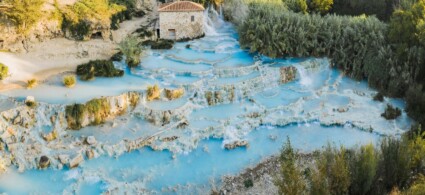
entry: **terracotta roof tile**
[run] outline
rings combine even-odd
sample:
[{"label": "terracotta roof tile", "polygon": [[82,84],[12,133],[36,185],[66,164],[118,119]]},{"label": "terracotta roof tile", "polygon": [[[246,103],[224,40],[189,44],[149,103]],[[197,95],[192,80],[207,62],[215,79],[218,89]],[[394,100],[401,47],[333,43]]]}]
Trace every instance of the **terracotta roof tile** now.
[{"label": "terracotta roof tile", "polygon": [[204,9],[205,8],[201,5],[200,4],[189,1],[174,1],[176,2],[167,3],[160,5],[159,12],[182,12],[199,11],[203,11]]}]

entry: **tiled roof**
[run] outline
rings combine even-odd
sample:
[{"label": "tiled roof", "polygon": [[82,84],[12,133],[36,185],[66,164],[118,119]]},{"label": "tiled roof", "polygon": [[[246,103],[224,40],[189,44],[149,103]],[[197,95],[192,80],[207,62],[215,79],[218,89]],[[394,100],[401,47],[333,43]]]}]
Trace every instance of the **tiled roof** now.
[{"label": "tiled roof", "polygon": [[204,9],[205,8],[201,5],[200,4],[189,1],[174,1],[176,2],[167,3],[160,5],[159,12],[184,12],[199,11],[203,11]]}]

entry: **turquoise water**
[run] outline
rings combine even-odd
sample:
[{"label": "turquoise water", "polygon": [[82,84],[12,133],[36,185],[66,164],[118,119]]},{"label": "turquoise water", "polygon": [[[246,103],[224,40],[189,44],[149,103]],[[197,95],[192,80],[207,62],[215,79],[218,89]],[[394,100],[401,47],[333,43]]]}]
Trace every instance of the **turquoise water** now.
[{"label": "turquoise water", "polygon": [[[13,90],[0,94],[0,111],[11,109],[16,105],[10,97],[21,100],[30,95],[35,97],[37,101],[53,104],[62,104],[81,103],[100,96],[114,96],[129,91],[138,91],[144,93],[147,85],[158,84],[162,88],[184,87],[187,91],[182,98],[171,101],[164,99],[142,103],[140,112],[160,112],[184,109],[189,110],[182,113],[190,125],[181,129],[156,126],[137,114],[132,113],[121,116],[100,126],[85,127],[79,131],[65,131],[61,138],[67,144],[82,137],[95,136],[97,141],[107,145],[118,145],[124,140],[147,137],[163,130],[161,137],[177,136],[178,140],[171,142],[162,142],[157,140],[149,147],[144,147],[134,151],[112,156],[102,153],[97,158],[85,161],[78,168],[72,169],[55,167],[45,170],[27,170],[20,174],[13,165],[6,174],[0,175],[0,192],[11,194],[98,194],[104,192],[119,194],[126,192],[130,194],[207,194],[212,187],[220,185],[222,175],[235,174],[277,153],[288,136],[294,147],[302,152],[310,152],[321,148],[329,143],[350,147],[377,142],[384,136],[398,135],[408,128],[412,121],[405,115],[393,121],[387,121],[379,115],[384,111],[386,103],[391,103],[400,108],[404,108],[404,102],[396,99],[386,99],[384,103],[372,101],[372,97],[377,92],[367,87],[367,82],[358,82],[342,76],[341,72],[331,68],[325,59],[272,59],[251,54],[240,48],[234,27],[230,24],[219,21],[212,24],[214,32],[201,39],[176,44],[173,49],[165,51],[147,51],[140,66],[129,71],[123,62],[115,62],[115,67],[126,70],[124,78],[98,78],[90,82],[78,81],[76,88],[68,89],[61,85],[62,76],[54,77],[32,90]],[[235,88],[235,100],[223,102],[213,106],[207,105],[201,94],[206,90],[221,90],[223,86],[231,86]],[[285,66],[295,66],[298,70],[297,78],[291,82],[281,85],[276,79],[279,75],[279,68]],[[236,140],[248,140],[249,148],[239,148],[230,151],[224,149],[223,145]],[[261,118],[248,118],[251,113],[259,113]],[[38,128],[52,128],[51,127],[34,127],[33,131],[45,131]],[[71,152],[56,149],[54,154]],[[77,145],[72,152],[80,150]],[[374,128],[371,133],[367,128]],[[337,111],[343,107],[344,112]]]}]

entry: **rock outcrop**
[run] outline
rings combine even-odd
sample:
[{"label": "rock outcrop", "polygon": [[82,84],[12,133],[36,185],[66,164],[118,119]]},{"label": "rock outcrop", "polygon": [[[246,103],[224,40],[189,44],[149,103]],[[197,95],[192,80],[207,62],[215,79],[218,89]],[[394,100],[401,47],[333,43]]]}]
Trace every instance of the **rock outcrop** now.
[{"label": "rock outcrop", "polygon": [[288,67],[281,67],[280,70],[280,81],[282,84],[290,82],[294,80],[296,76],[297,70],[295,67],[291,66],[286,66]]},{"label": "rock outcrop", "polygon": [[238,147],[249,147],[249,142],[245,140],[240,140],[236,141],[233,141],[235,142],[225,144],[224,147],[225,149],[230,150],[234,149]]},{"label": "rock outcrop", "polygon": [[78,104],[70,105],[66,106],[66,111],[65,115],[67,120],[69,130],[70,129],[77,130],[90,125],[97,125],[103,123],[108,120],[111,120],[120,115],[126,112],[130,108],[134,108],[138,104],[140,97],[140,93],[134,92],[129,92],[118,96],[106,97],[97,99],[93,99],[85,104]]}]

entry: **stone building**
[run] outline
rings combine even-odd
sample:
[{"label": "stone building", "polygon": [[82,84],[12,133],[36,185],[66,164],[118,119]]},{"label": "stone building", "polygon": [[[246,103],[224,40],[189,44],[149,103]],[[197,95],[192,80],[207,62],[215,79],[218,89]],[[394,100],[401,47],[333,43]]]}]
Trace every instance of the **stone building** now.
[{"label": "stone building", "polygon": [[203,11],[205,10],[203,6],[199,4],[189,1],[174,1],[176,2],[167,3],[160,5],[158,10],[159,14],[159,29],[157,29],[158,37],[164,39],[178,40],[187,39],[192,39],[200,37],[204,35],[203,25],[204,17]]}]

